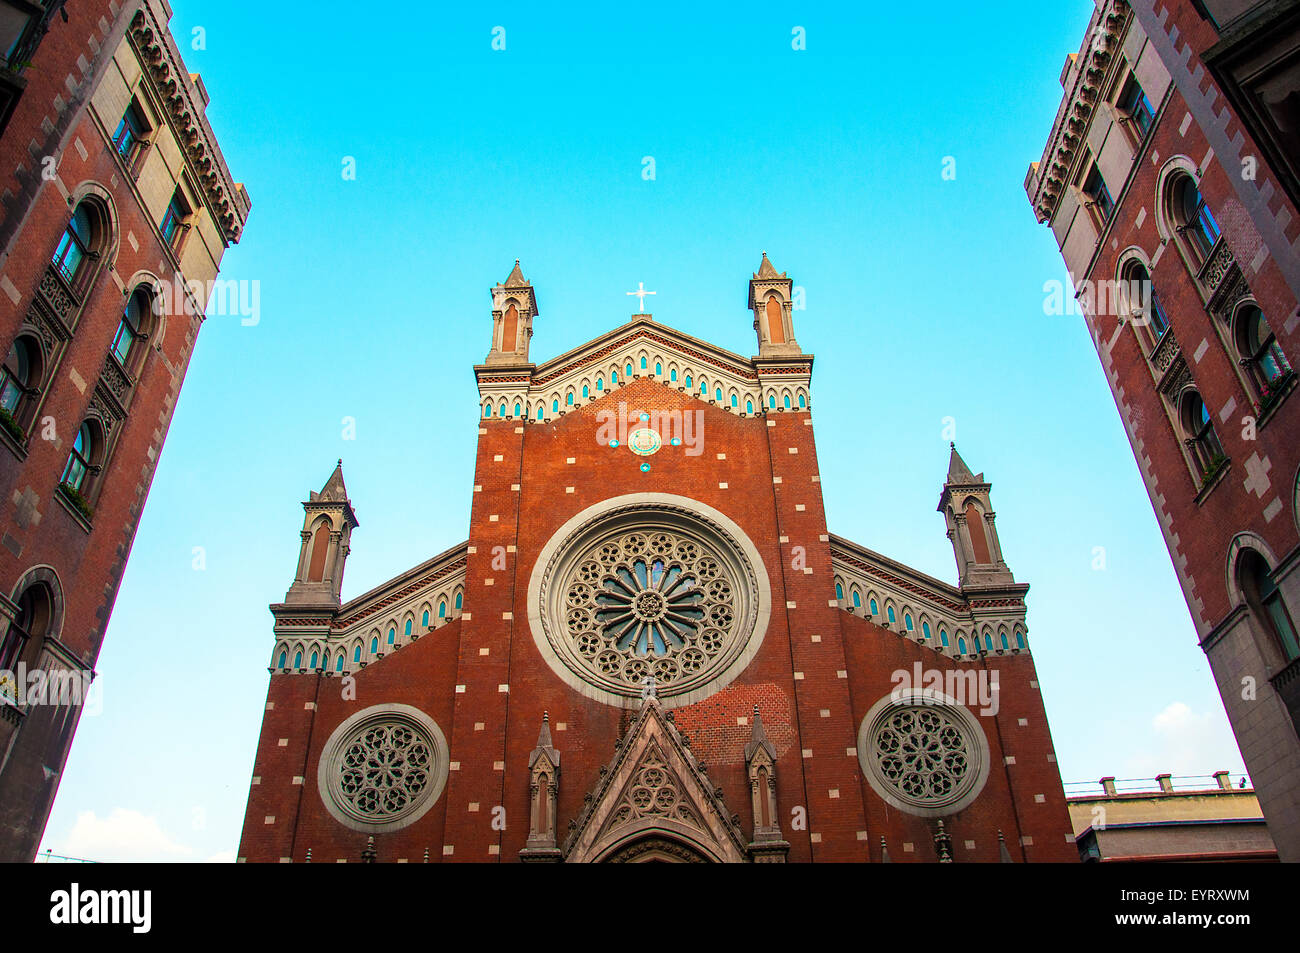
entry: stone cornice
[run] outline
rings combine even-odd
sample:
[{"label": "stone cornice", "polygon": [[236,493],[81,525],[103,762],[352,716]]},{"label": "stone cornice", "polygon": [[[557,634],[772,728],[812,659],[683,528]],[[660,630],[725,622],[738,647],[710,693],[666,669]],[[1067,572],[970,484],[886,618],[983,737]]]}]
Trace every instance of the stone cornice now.
[{"label": "stone cornice", "polygon": [[166,7],[155,0],[146,0],[132,20],[128,35],[142,66],[151,91],[163,106],[168,121],[185,156],[187,168],[194,181],[200,184],[201,199],[207,206],[225,241],[231,244],[238,243],[251,205],[249,197],[242,185],[235,184],[204,112],[207,104],[201,100],[165,20],[159,17]]},{"label": "stone cornice", "polygon": [[1050,221],[1064,192],[1080,146],[1084,143],[1093,114],[1102,97],[1103,88],[1132,15],[1127,0],[1103,0],[1090,23],[1073,72],[1073,83],[1067,90],[1057,114],[1041,160],[1031,173],[1032,185],[1028,182],[1030,200],[1040,223]]}]

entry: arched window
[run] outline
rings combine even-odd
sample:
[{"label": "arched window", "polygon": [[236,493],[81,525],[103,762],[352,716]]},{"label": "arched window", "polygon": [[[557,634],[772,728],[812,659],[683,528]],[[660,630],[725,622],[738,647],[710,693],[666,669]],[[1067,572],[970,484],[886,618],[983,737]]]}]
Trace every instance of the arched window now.
[{"label": "arched window", "polygon": [[700,394],[707,394],[707,381],[702,379],[700,386]]},{"label": "arched window", "polygon": [[362,650],[361,645],[357,644],[354,648],[354,655],[353,662],[360,662],[361,658],[361,654]]},{"label": "arched window", "polygon": [[128,299],[112,347],[112,353],[122,367],[129,370],[133,369],[133,354],[141,350],[136,347],[137,343],[143,341],[147,332],[147,318],[153,307],[151,295],[146,288],[140,287],[135,290]]},{"label": "arched window", "polygon": [[283,651],[279,655],[277,667],[282,669],[287,667],[287,652]]},{"label": "arched window", "polygon": [[776,407],[776,399],[775,395],[769,394],[769,408],[775,411]]},{"label": "arched window", "polygon": [[489,418],[492,416],[493,408],[490,403],[484,406],[484,417]]},{"label": "arched window", "polygon": [[746,404],[746,414],[753,414],[753,404],[751,399],[747,399]]},{"label": "arched window", "polygon": [[293,668],[302,668],[302,652],[298,650],[295,654]]},{"label": "arched window", "polygon": [[422,627],[427,628],[429,624],[429,611],[424,609],[422,616]]},{"label": "arched window", "polygon": [[558,412],[559,403],[557,399],[553,400],[552,409],[553,413]]},{"label": "arched window", "polygon": [[841,583],[837,582],[835,586],[836,595],[837,599],[842,600],[844,597],[844,592],[843,587]]},{"label": "arched window", "polygon": [[500,405],[499,412],[499,416],[504,419],[507,415],[507,404],[503,401]]},{"label": "arched window", "polygon": [[720,403],[723,399],[723,393],[721,387],[717,387],[715,390],[715,400]]},{"label": "arched window", "polygon": [[1181,415],[1185,441],[1196,467],[1199,476],[1206,477],[1217,470],[1225,458],[1224,451],[1215,431],[1209,411],[1199,394],[1194,391],[1188,391],[1183,398]]},{"label": "arched window", "polygon": [[331,524],[327,521],[322,521],[314,532],[309,563],[308,582],[322,582],[328,548]]},{"label": "arched window", "polygon": [[785,344],[782,301],[775,295],[770,295],[767,300],[765,306],[769,337],[769,341],[773,344]]},{"label": "arched window", "polygon": [[855,591],[852,594],[853,603],[855,607],[861,607],[861,597],[859,592]]},{"label": "arched window", "polygon": [[931,632],[929,623],[926,621],[922,621],[922,630],[923,638],[927,640],[931,639]]},{"label": "arched window", "polygon": [[999,635],[1001,648],[1004,650],[1008,650],[1009,646],[1006,634],[1005,632],[1000,632]]},{"label": "arched window", "polygon": [[791,409],[791,399],[788,393],[783,397],[784,408],[788,410]]},{"label": "arched window", "polygon": [[502,352],[511,353],[516,351],[518,342],[518,308],[512,301],[503,316],[503,322],[501,348]]},{"label": "arched window", "polygon": [[889,623],[893,624],[896,620],[894,610],[892,606],[888,606],[886,612],[887,610],[887,616]]},{"label": "arched window", "polygon": [[574,395],[572,391],[569,391],[566,396],[566,406],[573,406],[574,402]]},{"label": "arched window", "polygon": [[319,655],[318,651],[313,651],[310,661],[310,667],[313,671],[318,667]]},{"label": "arched window", "polygon": [[631,363],[627,363],[625,367],[625,374],[627,378],[631,378],[633,374],[633,368]]},{"label": "arched window", "polygon": [[540,403],[537,408],[536,417],[537,421],[542,421],[544,418],[544,408]]},{"label": "arched window", "polygon": [[1253,304],[1248,304],[1237,310],[1234,332],[1239,357],[1251,376],[1258,391],[1266,400],[1274,395],[1277,387],[1290,375],[1291,369],[1271,328],[1259,307]]},{"label": "arched window", "polygon": [[1249,607],[1259,623],[1273,641],[1285,661],[1289,662],[1300,656],[1300,640],[1297,636],[1296,628],[1265,561],[1254,549],[1244,549],[1239,564],[1239,579]]},{"label": "arched window", "polygon": [[1136,327],[1145,328],[1148,345],[1152,345],[1163,336],[1168,327],[1168,319],[1157,295],[1148,269],[1142,261],[1134,259],[1126,263],[1122,271],[1120,289],[1121,305]]},{"label": "arched window", "polygon": [[395,642],[395,638],[396,632],[395,627],[390,626],[387,635],[387,644],[392,646]]},{"label": "arched window", "polygon": [[438,618],[446,618],[446,613],[447,605],[445,601],[440,601],[438,607]]},{"label": "arched window", "polygon": [[604,387],[603,375],[597,377],[596,382],[596,388],[597,392],[602,392]]},{"label": "arched window", "polygon": [[655,372],[656,376],[662,376],[662,366],[660,362],[656,362],[655,368]]},{"label": "arched window", "polygon": [[693,380],[692,375],[688,373],[685,377],[685,387],[689,390],[693,388]]},{"label": "arched window", "polygon": [[949,646],[949,637],[946,631],[942,627],[939,631],[941,645],[945,648]]},{"label": "arched window", "polygon": [[616,370],[611,370],[611,383],[614,384],[618,383],[618,378]]},{"label": "arched window", "polygon": [[914,626],[912,617],[910,613],[905,613],[904,619],[905,627],[908,631],[914,630]]},{"label": "arched window", "polygon": [[372,638],[370,646],[370,652],[373,654],[377,653],[379,649],[378,640],[377,636]]},{"label": "arched window", "polygon": [[584,383],[582,389],[582,397],[585,399],[589,399],[590,396],[589,387],[588,385]]},{"label": "arched window", "polygon": [[84,496],[89,487],[89,476],[93,468],[97,467],[102,453],[102,432],[94,421],[86,420],[79,429],[60,481],[64,487]]},{"label": "arched window", "polygon": [[37,582],[27,587],[17,599],[18,610],[8,628],[0,645],[0,671],[14,672],[19,662],[27,662],[29,666],[34,665],[39,657],[40,648],[54,621],[54,599],[50,589],[45,583]]},{"label": "arched window", "polygon": [[1018,629],[1015,633],[1015,638],[1016,646],[1018,649],[1022,649],[1025,647],[1023,635]]},{"label": "arched window", "polygon": [[1197,264],[1203,263],[1220,237],[1220,229],[1195,182],[1189,174],[1181,173],[1172,184],[1170,194],[1171,216],[1179,233],[1188,240]]},{"label": "arched window", "polygon": [[991,634],[986,632],[984,638],[985,643],[985,647],[987,651],[992,651],[993,649]]},{"label": "arched window", "polygon": [[514,416],[517,417],[521,416],[521,412],[522,408],[520,403],[516,402],[514,406]]},{"label": "arched window", "polygon": [[33,403],[35,389],[40,382],[42,362],[40,349],[35,339],[27,334],[15,339],[0,369],[0,405],[20,428],[25,422],[26,412]]},{"label": "arched window", "polygon": [[335,671],[339,672],[343,671],[344,663],[344,655],[340,652],[336,660]]},{"label": "arched window", "polygon": [[870,611],[873,616],[878,616],[879,614],[877,602],[873,597],[869,604]]},{"label": "arched window", "polygon": [[798,402],[800,409],[806,409],[806,396],[801,393],[798,398]]},{"label": "arched window", "polygon": [[87,263],[95,253],[96,228],[91,208],[85,201],[78,205],[57,246],[52,261],[59,273],[75,290],[79,288],[88,270]]},{"label": "arched window", "polygon": [[670,381],[675,383],[678,379],[678,371],[674,368],[670,370]]},{"label": "arched window", "polygon": [[463,597],[463,593],[457,593],[454,602],[456,611],[462,608]]},{"label": "arched window", "polygon": [[647,359],[643,355],[640,359],[640,369],[647,369]]},{"label": "arched window", "polygon": [[962,655],[967,654],[967,649],[965,639],[958,637],[958,653]]},{"label": "arched window", "polygon": [[410,636],[412,632],[413,621],[411,619],[407,619],[405,623],[404,632],[405,636]]}]

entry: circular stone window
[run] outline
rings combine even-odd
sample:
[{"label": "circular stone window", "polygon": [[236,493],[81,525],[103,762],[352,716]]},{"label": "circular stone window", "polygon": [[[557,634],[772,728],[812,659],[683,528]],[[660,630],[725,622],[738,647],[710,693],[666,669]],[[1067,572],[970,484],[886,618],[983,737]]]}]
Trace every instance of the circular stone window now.
[{"label": "circular stone window", "polygon": [[333,732],[323,749],[318,771],[318,786],[326,809],[337,821],[354,830],[376,833],[398,830],[416,822],[437,800],[445,784],[449,765],[445,738],[437,724],[416,708],[403,705],[383,705],[369,708],[350,717]]},{"label": "circular stone window", "polygon": [[687,499],[664,494],[637,494],[603,502],[574,517],[547,543],[537,561],[529,591],[530,622],[538,648],[557,675],[584,694],[610,704],[631,707],[650,684],[667,706],[689,704],[724,687],[746,666],[760,646],[770,616],[770,589],[758,552],[740,528],[716,510]]},{"label": "circular stone window", "polygon": [[859,762],[873,790],[889,803],[903,811],[919,816],[936,817],[956,813],[972,803],[984,787],[989,771],[989,751],[986,739],[975,717],[955,700],[930,692],[902,692],[900,697],[888,696],[877,703],[862,721],[858,741]]}]

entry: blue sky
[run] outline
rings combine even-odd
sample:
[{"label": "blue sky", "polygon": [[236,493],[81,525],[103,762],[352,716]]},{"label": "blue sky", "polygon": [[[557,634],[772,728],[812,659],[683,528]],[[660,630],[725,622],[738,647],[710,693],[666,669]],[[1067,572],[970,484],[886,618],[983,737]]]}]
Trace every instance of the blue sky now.
[{"label": "blue sky", "polygon": [[[1036,223],[1021,186],[1028,163],[1039,158],[1062,94],[1057,79],[1066,52],[1078,49],[1093,0],[1061,0],[1009,18],[995,4],[749,5],[742,14],[671,4],[555,9],[513,3],[463,9],[413,3],[363,32],[352,3],[300,5],[175,0],[174,35],[213,96],[208,114],[236,180],[245,182],[255,202],[243,243],[228,252],[223,276],[261,282],[259,323],[213,315],[202,329],[99,661],[102,713],[82,719],[42,848],[92,859],[232,860],[237,846],[265,695],[272,636],[268,604],[282,598],[294,574],[304,500],[341,456],[358,519],[343,595],[352,597],[466,538],[478,413],[472,366],[487,353],[491,287],[519,257],[540,298],[531,355],[543,361],[628,320],[638,281],[657,293],[649,307],[662,322],[745,355],[756,349],[745,294],[762,249],[806,291],[807,310],[795,313],[798,341],[817,356],[812,393],[823,483],[831,530],[951,582],[956,568],[936,506],[947,463],[946,416],[967,463],[991,479],[1004,555],[1029,594],[1031,641],[1065,781],[1244,770],[1116,411],[1081,318],[1044,315],[1044,282],[1066,278],[1051,232]],[[491,49],[493,27],[505,27],[505,51]],[[805,28],[806,50],[791,49],[794,27]],[[356,439],[343,440],[343,417],[356,419]],[[643,157],[654,156],[655,180],[642,179]],[[344,158],[356,158],[356,180],[343,179]],[[190,49],[198,26],[207,48]]]}]

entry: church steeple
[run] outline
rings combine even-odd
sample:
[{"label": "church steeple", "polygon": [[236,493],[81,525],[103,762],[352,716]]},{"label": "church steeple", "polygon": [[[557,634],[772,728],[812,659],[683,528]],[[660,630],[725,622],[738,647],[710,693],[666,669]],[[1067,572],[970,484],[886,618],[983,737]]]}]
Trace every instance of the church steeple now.
[{"label": "church steeple", "polygon": [[951,444],[950,462],[938,509],[943,514],[948,525],[947,534],[953,545],[959,573],[959,584],[962,588],[1003,586],[1014,583],[1014,577],[1003,559],[996,524],[996,515],[991,504],[991,484],[985,481],[983,473],[974,474],[955,448],[955,444]]},{"label": "church steeple", "polygon": [[532,322],[537,313],[537,304],[533,286],[523,277],[518,258],[506,280],[490,289],[493,299],[493,331],[491,348],[484,363],[502,365],[525,365],[529,363],[528,352],[533,331]]},{"label": "church steeple", "polygon": [[802,353],[794,335],[792,320],[793,294],[793,283],[784,272],[778,273],[763,251],[759,269],[749,283],[749,307],[754,316],[754,326],[758,336],[759,357],[794,355]]},{"label": "church steeple", "polygon": [[285,598],[285,604],[305,606],[339,606],[340,590],[346,559],[350,549],[350,534],[359,524],[352,509],[344,481],[341,458],[320,493],[310,492],[308,501],[303,503],[305,513],[297,575]]}]

